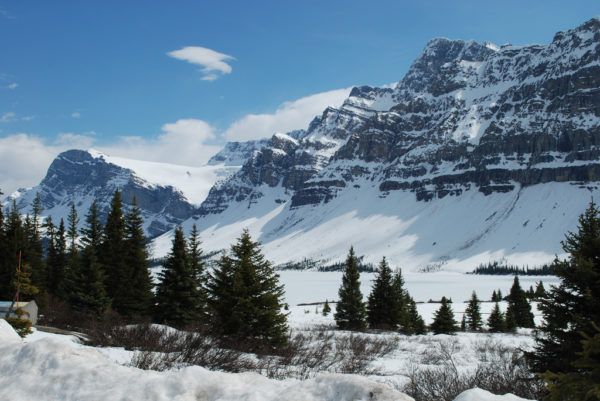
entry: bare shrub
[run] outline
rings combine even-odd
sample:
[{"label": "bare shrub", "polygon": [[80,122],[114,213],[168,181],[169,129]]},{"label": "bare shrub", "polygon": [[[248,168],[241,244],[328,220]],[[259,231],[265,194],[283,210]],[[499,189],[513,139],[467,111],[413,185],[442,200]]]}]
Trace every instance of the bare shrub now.
[{"label": "bare shrub", "polygon": [[477,363],[473,368],[459,368],[456,362],[456,355],[460,350],[458,342],[454,341],[438,343],[436,348],[430,349],[423,355],[421,362],[428,362],[429,367],[413,365],[409,373],[409,382],[403,390],[417,401],[451,401],[464,391],[476,387],[498,394],[511,393],[527,399],[538,399],[543,390],[543,384],[530,373],[521,350],[507,347],[497,342],[489,340],[476,345]]}]

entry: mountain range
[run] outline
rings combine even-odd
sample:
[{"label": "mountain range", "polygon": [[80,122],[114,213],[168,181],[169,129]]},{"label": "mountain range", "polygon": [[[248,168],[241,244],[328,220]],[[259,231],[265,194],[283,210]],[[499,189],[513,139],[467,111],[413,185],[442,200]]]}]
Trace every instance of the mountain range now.
[{"label": "mountain range", "polygon": [[560,243],[566,231],[575,229],[578,217],[593,196],[598,198],[600,174],[600,19],[594,18],[571,30],[557,33],[549,44],[521,46],[505,45],[439,38],[431,40],[400,81],[389,87],[356,86],[340,108],[327,108],[303,130],[274,134],[270,139],[229,143],[203,167],[187,167],[117,158],[92,150],[70,150],[57,156],[43,181],[36,187],[18,191],[6,200],[15,199],[25,212],[38,192],[47,214],[63,218],[72,200],[82,216],[95,198],[105,214],[114,189],[121,188],[126,203],[135,197],[144,214],[154,256],[160,257],[169,250],[173,227],[198,225],[205,250],[212,251],[227,247],[246,226],[262,243],[267,256],[277,264],[306,260],[327,263],[342,260],[351,244],[369,262],[387,256],[392,263],[413,270],[470,270],[482,262],[503,260],[518,264],[539,265],[562,253]]}]

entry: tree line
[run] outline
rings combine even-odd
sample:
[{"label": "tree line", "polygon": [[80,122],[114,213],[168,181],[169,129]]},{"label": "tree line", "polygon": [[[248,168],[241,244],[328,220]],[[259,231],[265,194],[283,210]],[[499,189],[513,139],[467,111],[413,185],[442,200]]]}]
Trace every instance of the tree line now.
[{"label": "tree line", "polygon": [[[125,322],[151,321],[170,325],[178,328],[203,327],[224,338],[236,341],[254,342],[269,346],[283,345],[287,338],[287,318],[283,311],[283,289],[271,264],[262,255],[259,244],[252,239],[246,229],[228,252],[223,252],[211,274],[207,273],[196,225],[187,239],[180,226],[175,231],[171,250],[164,261],[158,284],[154,285],[149,268],[149,258],[141,211],[134,200],[125,212],[120,191],[115,191],[105,223],[101,221],[97,202],[92,202],[84,219],[83,227],[79,229],[79,217],[73,203],[66,222],[62,219],[56,224],[50,216],[41,222],[41,201],[38,195],[34,201],[31,215],[22,216],[15,201],[7,210],[7,219],[0,209],[0,299],[12,300],[18,287],[23,300],[35,299],[43,313],[51,316],[55,307],[67,308],[71,323],[78,322],[100,321],[110,314],[116,314]],[[17,270],[19,254],[21,255],[21,270]]]}]

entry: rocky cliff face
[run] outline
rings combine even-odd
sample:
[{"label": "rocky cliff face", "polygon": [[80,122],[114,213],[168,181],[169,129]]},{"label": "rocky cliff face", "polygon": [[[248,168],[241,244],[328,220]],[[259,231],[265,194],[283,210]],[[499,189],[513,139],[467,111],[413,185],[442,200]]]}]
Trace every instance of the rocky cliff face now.
[{"label": "rocky cliff face", "polygon": [[366,182],[376,186],[384,198],[392,191],[411,191],[419,201],[458,195],[473,187],[485,194],[511,191],[515,188],[550,182],[584,182],[600,180],[600,20],[593,19],[574,29],[557,33],[549,45],[498,47],[488,43],[443,39],[432,39],[404,77],[394,88],[357,87],[340,109],[328,108],[310,124],[307,130],[290,134],[276,134],[250,157],[236,175],[214,187],[200,209],[200,214],[220,213],[237,202],[247,202],[248,207],[272,188],[281,189],[279,202],[289,201],[292,209],[331,201],[343,189],[359,189]]},{"label": "rocky cliff face", "polygon": [[94,155],[87,151],[71,150],[62,153],[55,159],[49,168],[46,176],[37,187],[18,193],[17,204],[24,213],[28,211],[36,194],[40,195],[45,215],[51,215],[56,220],[67,217],[71,202],[75,203],[81,221],[83,221],[91,203],[95,198],[100,209],[103,218],[108,214],[110,202],[116,189],[121,190],[123,200],[126,205],[131,204],[134,196],[144,216],[146,231],[151,238],[168,231],[193,215],[196,208],[188,202],[181,192],[171,186],[164,186],[152,184],[139,177],[134,171],[106,161],[102,156]]}]

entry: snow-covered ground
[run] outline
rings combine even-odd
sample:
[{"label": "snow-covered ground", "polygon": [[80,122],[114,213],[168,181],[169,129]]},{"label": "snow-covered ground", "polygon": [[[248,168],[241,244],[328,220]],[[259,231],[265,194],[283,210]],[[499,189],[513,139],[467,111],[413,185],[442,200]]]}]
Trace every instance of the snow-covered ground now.
[{"label": "snow-covered ground", "polygon": [[[205,251],[224,250],[237,239],[244,228],[248,228],[253,237],[261,241],[266,256],[276,264],[301,261],[306,258],[326,264],[343,260],[352,244],[358,255],[364,255],[366,262],[378,263],[384,255],[392,265],[400,266],[406,271],[440,270],[458,272],[470,272],[481,263],[502,261],[523,266],[538,266],[552,261],[556,255],[565,256],[560,246],[566,232],[576,230],[579,215],[587,208],[591,197],[600,197],[600,189],[594,186],[586,187],[569,183],[550,183],[519,188],[507,193],[493,193],[487,196],[475,189],[465,191],[462,195],[417,202],[413,192],[395,191],[383,195],[378,187],[379,183],[357,179],[355,183],[359,188],[344,188],[329,203],[291,208],[289,197],[281,188],[259,188],[264,196],[251,202],[233,203],[226,212],[189,219],[182,225],[187,232],[196,223]],[[170,250],[172,235],[171,231],[153,241],[152,252],[155,257],[162,257]]]},{"label": "snow-covered ground", "polygon": [[[453,309],[459,322],[466,306],[465,302],[470,298],[473,291],[477,293],[479,299],[483,301],[489,301],[493,291],[500,289],[503,295],[507,295],[513,283],[514,276],[488,275],[476,275],[447,272],[423,273],[403,272],[405,287],[417,303],[417,308],[427,323],[431,323],[433,312],[439,308],[439,303],[428,303],[429,300],[439,301],[443,295],[453,300]],[[290,322],[296,325],[333,323],[333,316],[324,317],[320,314],[322,305],[298,306],[298,304],[306,304],[337,300],[343,272],[287,271],[279,271],[280,279],[285,288],[285,298],[290,307]],[[558,284],[559,280],[554,276],[519,276],[521,287],[525,290],[541,281],[547,290],[553,285]],[[370,292],[375,273],[361,273],[361,290],[365,299]],[[481,304],[482,315],[486,319],[494,304],[490,302]],[[537,322],[540,322],[541,316],[534,303],[533,311]],[[505,304],[501,302],[501,308],[506,308]]]}]

